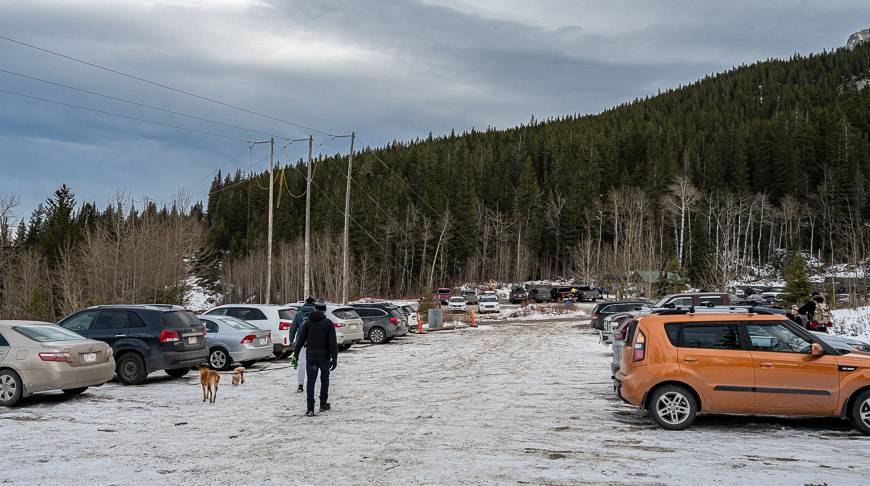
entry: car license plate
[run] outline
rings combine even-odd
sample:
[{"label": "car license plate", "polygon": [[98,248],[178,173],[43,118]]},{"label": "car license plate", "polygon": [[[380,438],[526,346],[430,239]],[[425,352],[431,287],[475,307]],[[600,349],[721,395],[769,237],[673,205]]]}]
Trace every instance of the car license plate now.
[{"label": "car license plate", "polygon": [[197,342],[197,341],[196,337],[188,337],[187,339],[187,343],[190,344],[196,344]]},{"label": "car license plate", "polygon": [[263,337],[260,337],[259,340],[259,344],[263,345],[267,344],[267,338]]},{"label": "car license plate", "polygon": [[83,357],[83,361],[86,363],[92,363],[96,361],[96,353],[86,353],[82,355]]}]

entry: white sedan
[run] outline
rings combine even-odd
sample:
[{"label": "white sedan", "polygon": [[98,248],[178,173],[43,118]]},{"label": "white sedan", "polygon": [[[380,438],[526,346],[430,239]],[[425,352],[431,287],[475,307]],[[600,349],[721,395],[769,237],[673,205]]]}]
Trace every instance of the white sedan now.
[{"label": "white sedan", "polygon": [[465,298],[460,296],[455,297],[451,297],[448,301],[448,306],[449,310],[454,311],[463,311],[463,312],[467,310],[467,306]]},{"label": "white sedan", "polygon": [[499,313],[500,311],[500,307],[498,297],[494,294],[485,294],[480,300],[478,306],[480,313],[484,313],[488,312]]}]

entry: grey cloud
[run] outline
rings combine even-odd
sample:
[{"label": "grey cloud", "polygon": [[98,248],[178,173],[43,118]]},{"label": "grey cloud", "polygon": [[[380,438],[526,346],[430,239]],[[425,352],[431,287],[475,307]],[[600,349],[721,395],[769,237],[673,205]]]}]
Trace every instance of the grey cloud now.
[{"label": "grey cloud", "polygon": [[[570,113],[588,113],[681,84],[740,63],[840,47],[850,33],[870,24],[870,6],[864,1],[845,2],[591,1],[450,0],[443,4],[403,1],[356,2],[347,0],[277,1],[247,7],[202,9],[132,3],[111,8],[105,2],[1,1],[0,33],[246,107],[337,133],[356,129],[363,144],[378,145],[388,141],[489,126],[508,127],[527,120]],[[14,192],[22,196],[21,217],[62,182],[70,183],[83,199],[106,202],[120,186],[137,196],[164,197],[207,174],[244,148],[242,144],[0,95],[0,193]],[[305,135],[305,131],[210,104],[0,41],[0,67],[247,127],[294,136]],[[0,74],[0,89],[16,90],[154,120],[223,133],[246,139],[256,135],[130,107]],[[332,152],[346,150],[341,140],[322,147]],[[207,182],[192,189],[194,197],[203,197]],[[249,161],[245,158],[230,167],[244,168]],[[300,52],[300,41],[314,44]]]}]

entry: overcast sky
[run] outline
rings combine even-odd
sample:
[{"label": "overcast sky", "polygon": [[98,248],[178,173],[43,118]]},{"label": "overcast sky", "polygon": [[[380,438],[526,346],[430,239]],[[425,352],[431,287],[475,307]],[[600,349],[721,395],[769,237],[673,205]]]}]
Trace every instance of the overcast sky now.
[{"label": "overcast sky", "polygon": [[[687,83],[738,64],[841,47],[852,32],[870,27],[870,1],[764,1],[484,0],[357,1],[351,0],[284,1],[254,0],[55,0],[0,0],[0,35],[332,134],[357,132],[360,144],[376,146],[390,141],[491,126],[505,128],[530,120],[571,113],[594,113],[612,105]],[[15,193],[22,201],[15,215],[25,217],[61,183],[69,183],[79,198],[105,205],[119,190],[139,200],[146,197],[162,201],[185,188],[196,200],[204,197],[214,171],[239,154],[226,168],[244,168],[268,155],[263,145],[249,154],[243,141],[266,137],[262,132],[290,138],[306,137],[312,132],[143,83],[0,39],[0,69],[238,126],[248,131],[155,111],[0,72],[0,89],[211,133],[207,135],[82,110],[0,92],[0,195]],[[313,132],[320,151],[346,151],[348,141]],[[281,153],[281,159],[296,159],[307,150],[304,144],[292,144]]]}]

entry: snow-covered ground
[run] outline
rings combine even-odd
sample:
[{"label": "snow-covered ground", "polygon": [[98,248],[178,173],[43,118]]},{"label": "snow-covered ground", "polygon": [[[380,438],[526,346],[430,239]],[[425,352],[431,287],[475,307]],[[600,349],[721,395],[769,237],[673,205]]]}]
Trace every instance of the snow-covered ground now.
[{"label": "snow-covered ground", "polygon": [[686,432],[667,432],[657,427],[649,417],[615,398],[609,372],[610,352],[581,321],[487,323],[479,328],[408,336],[383,346],[360,346],[341,354],[332,381],[332,411],[306,419],[303,395],[295,393],[295,372],[280,361],[249,373],[246,385],[233,388],[224,374],[215,404],[201,403],[201,389],[194,374],[176,380],[156,372],[144,386],[125,387],[112,383],[72,399],[53,394],[30,399],[20,407],[0,410],[0,483],[23,484],[523,484],[866,484],[870,474],[870,438],[861,436],[842,420],[703,416]]},{"label": "snow-covered ground", "polygon": [[870,306],[851,309],[839,309],[832,311],[832,318],[834,323],[833,332],[837,334],[855,337],[866,342],[870,342]]}]

